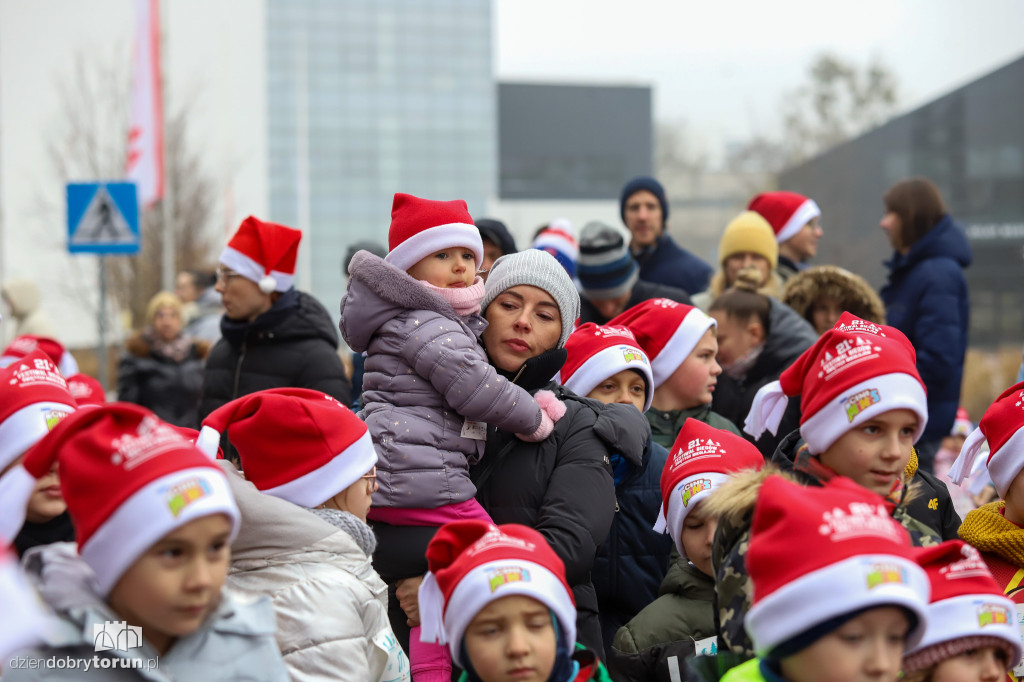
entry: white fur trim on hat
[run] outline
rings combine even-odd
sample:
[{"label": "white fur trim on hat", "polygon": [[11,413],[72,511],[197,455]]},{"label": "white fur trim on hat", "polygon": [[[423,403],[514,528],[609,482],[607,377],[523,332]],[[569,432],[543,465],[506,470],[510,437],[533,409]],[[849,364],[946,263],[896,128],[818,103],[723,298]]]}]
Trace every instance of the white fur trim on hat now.
[{"label": "white fur trim on hat", "polygon": [[668,532],[682,557],[687,558],[681,539],[681,534],[685,520],[689,513],[693,511],[698,504],[716,489],[729,480],[730,475],[718,472],[710,473],[697,473],[687,477],[678,483],[672,491],[668,504],[668,517],[665,517],[664,504],[659,507],[659,517],[653,529],[657,532]]},{"label": "white fur trim on hat", "polygon": [[0,471],[2,471],[33,445],[46,435],[64,417],[76,411],[76,407],[62,403],[45,401],[27,405],[12,414],[0,424]]},{"label": "white fur trim on hat", "polygon": [[918,425],[914,437],[915,443],[924,431],[928,417],[926,395],[923,387],[918,379],[905,373],[891,373],[873,377],[846,390],[805,420],[800,426],[800,432],[813,454],[821,454],[845,433],[865,422],[891,410],[906,409],[913,411],[918,417]]},{"label": "white fur trim on hat", "polygon": [[7,471],[0,479],[0,545],[11,545],[25,523],[28,502],[36,486],[37,479],[20,464]]},{"label": "white fur trim on hat", "polygon": [[330,499],[357,481],[377,464],[378,457],[368,430],[357,440],[321,467],[279,486],[260,491],[306,508],[314,508]]},{"label": "white fur trim on hat", "polygon": [[776,435],[787,406],[789,398],[782,389],[780,382],[776,380],[761,387],[754,396],[749,412],[744,421],[743,431],[759,440],[766,429]]},{"label": "white fur trim on hat", "polygon": [[407,270],[421,260],[441,251],[452,248],[463,247],[472,250],[476,258],[476,266],[479,270],[483,262],[483,245],[479,230],[475,225],[462,223],[450,223],[429,228],[416,233],[399,244],[385,256],[385,260],[401,270]]},{"label": "white fur trim on hat", "polygon": [[1005,498],[1014,480],[1024,467],[1024,429],[1018,429],[1001,447],[990,455],[987,465],[988,471],[1000,498]]},{"label": "white fur trim on hat", "polygon": [[810,220],[821,215],[820,207],[811,199],[807,199],[804,203],[800,205],[776,236],[777,242],[781,244],[796,235]]},{"label": "white fur trim on hat", "polygon": [[716,320],[695,307],[684,317],[683,321],[676,329],[669,340],[652,361],[652,369],[655,389],[667,380],[686,359],[696,346],[705,332],[710,328],[716,325]]},{"label": "white fur trim on hat", "polygon": [[[209,467],[197,467],[173,472],[149,483],[136,491],[111,514],[80,549],[81,558],[94,570],[100,595],[105,597],[124,573],[138,558],[163,537],[178,528],[196,519],[215,514],[225,514],[232,520],[231,540],[237,535],[240,523],[240,514],[225,477],[219,470]],[[192,499],[184,498],[183,493],[187,493]]]},{"label": "white fur trim on hat", "polygon": [[[645,352],[626,344],[623,344],[603,349],[586,360],[562,385],[581,396],[586,396],[603,381],[622,371],[631,369],[639,371],[646,378],[646,391],[643,411],[645,412],[650,408],[654,391],[652,370]],[[556,375],[556,381],[560,382],[560,378]],[[631,356],[627,360],[627,353]]]},{"label": "white fur trim on hat", "polygon": [[575,241],[571,240],[568,235],[564,234],[559,230],[548,229],[542,232],[532,243],[531,248],[540,249],[544,249],[551,248],[573,260],[577,260],[579,256],[579,248]]},{"label": "white fur trim on hat", "polygon": [[908,635],[908,648],[916,645],[922,638],[927,620],[926,606],[930,595],[930,583],[924,570],[914,561],[894,555],[857,555],[800,576],[760,600],[754,595],[755,602],[745,617],[745,626],[752,639],[758,656],[765,656],[778,645],[830,619],[866,608],[889,605],[904,607],[917,615],[917,626]]},{"label": "white fur trim on hat", "polygon": [[274,280],[275,288],[271,291],[284,292],[292,288],[294,284],[294,274],[272,270],[268,272],[264,266],[253,259],[230,246],[226,246],[220,255],[219,262],[249,280],[258,284],[268,277]]},{"label": "white fur trim on hat", "polygon": [[479,612],[490,603],[504,597],[516,595],[530,597],[541,602],[554,612],[565,633],[567,642],[576,643],[576,610],[564,584],[548,569],[534,562],[515,559],[502,559],[477,566],[463,577],[453,591],[444,609],[444,633],[454,662],[461,667],[461,643],[466,629]]},{"label": "white fur trim on hat", "polygon": [[1022,657],[1022,646],[1017,624],[1016,606],[1009,598],[993,594],[970,594],[953,597],[932,603],[928,606],[928,619],[926,631],[918,646],[905,652],[905,656],[935,645],[967,637],[978,636],[990,636],[1006,641],[1015,652],[1015,660],[1009,661],[1009,667],[1015,667]]}]

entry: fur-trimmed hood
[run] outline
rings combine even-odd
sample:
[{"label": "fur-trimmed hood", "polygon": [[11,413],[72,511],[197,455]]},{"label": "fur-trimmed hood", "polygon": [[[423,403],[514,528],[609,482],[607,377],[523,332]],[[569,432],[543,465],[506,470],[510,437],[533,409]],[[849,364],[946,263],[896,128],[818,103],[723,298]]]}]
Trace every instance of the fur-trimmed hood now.
[{"label": "fur-trimmed hood", "polygon": [[[129,354],[136,357],[145,358],[150,357],[152,351],[152,347],[145,337],[145,330],[136,330],[124,343],[125,351]],[[209,353],[211,345],[208,341],[197,339],[192,339],[192,344],[199,359],[205,359]]]},{"label": "fur-trimmed hood", "polygon": [[802,317],[810,321],[810,309],[813,303],[820,298],[827,297],[836,299],[844,310],[877,324],[885,324],[886,318],[884,304],[877,293],[864,278],[837,266],[831,265],[823,265],[802,270],[787,281],[781,300],[791,307]]},{"label": "fur-trimmed hood", "polygon": [[774,463],[768,463],[760,470],[744,470],[730,475],[729,479],[707,497],[702,505],[708,514],[732,526],[741,525],[743,518],[753,510],[762,484],[770,475],[780,475],[794,483],[805,484],[791,473],[784,471]]}]

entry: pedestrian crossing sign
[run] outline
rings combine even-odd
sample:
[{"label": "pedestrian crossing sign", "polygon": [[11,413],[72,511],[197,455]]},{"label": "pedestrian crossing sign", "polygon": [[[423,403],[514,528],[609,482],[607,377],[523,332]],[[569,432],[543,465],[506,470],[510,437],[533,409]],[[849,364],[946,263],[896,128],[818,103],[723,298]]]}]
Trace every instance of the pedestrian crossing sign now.
[{"label": "pedestrian crossing sign", "polygon": [[136,185],[130,182],[68,183],[66,187],[68,235],[68,248],[70,253],[123,254],[133,254],[138,252],[140,247],[139,214]]}]

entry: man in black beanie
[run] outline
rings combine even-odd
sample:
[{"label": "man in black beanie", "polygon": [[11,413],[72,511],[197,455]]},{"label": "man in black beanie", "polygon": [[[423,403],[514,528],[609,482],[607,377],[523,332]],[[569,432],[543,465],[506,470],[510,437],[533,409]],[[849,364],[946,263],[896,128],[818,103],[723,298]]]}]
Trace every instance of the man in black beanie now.
[{"label": "man in black beanie", "polygon": [[640,267],[640,279],[682,289],[691,295],[704,291],[708,286],[713,270],[711,266],[676,243],[666,230],[669,208],[664,189],[658,181],[651,177],[640,176],[627,183],[623,189],[620,198],[620,214],[632,237],[630,248]]}]

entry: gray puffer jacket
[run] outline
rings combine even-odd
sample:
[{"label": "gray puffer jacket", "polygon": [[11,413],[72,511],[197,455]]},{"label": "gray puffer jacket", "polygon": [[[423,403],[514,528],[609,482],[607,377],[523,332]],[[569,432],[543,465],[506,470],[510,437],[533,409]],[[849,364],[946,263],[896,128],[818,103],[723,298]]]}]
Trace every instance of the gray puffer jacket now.
[{"label": "gray puffer jacket", "polygon": [[496,373],[478,340],[488,323],[478,314],[460,318],[448,302],[405,273],[368,252],[359,251],[351,259],[349,287],[341,303],[340,329],[345,340],[354,351],[367,353],[364,370],[361,417],[366,421],[379,456],[378,471],[379,492],[374,495],[375,507],[430,508],[465,502],[477,493],[469,478],[468,467],[482,457],[485,441],[461,436],[466,421],[483,422],[513,433],[534,433],[541,424],[542,411],[530,394]]}]

